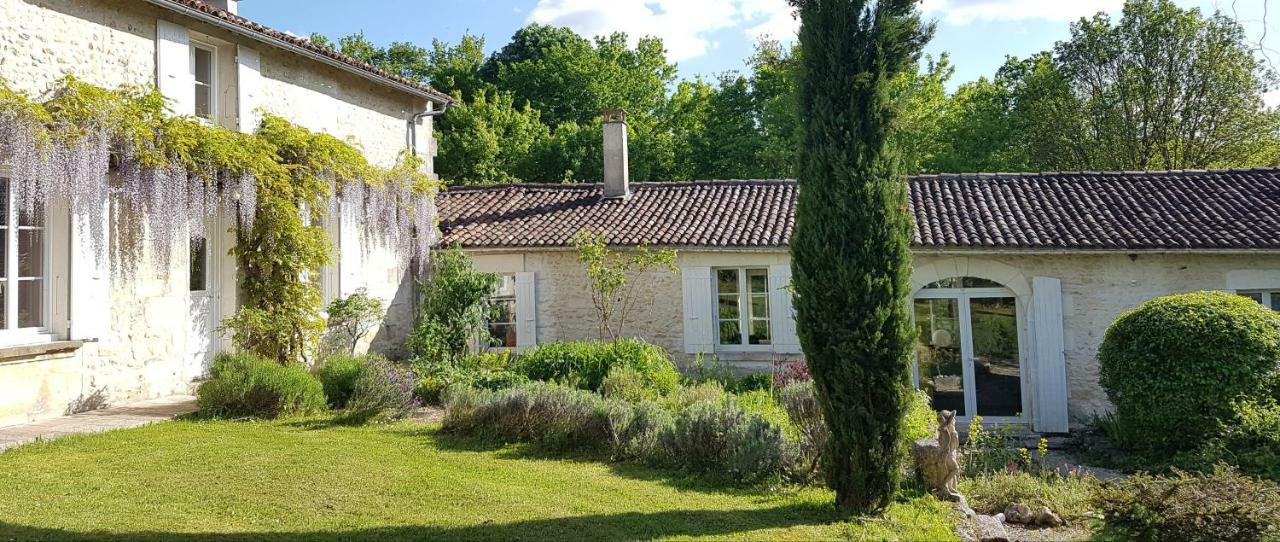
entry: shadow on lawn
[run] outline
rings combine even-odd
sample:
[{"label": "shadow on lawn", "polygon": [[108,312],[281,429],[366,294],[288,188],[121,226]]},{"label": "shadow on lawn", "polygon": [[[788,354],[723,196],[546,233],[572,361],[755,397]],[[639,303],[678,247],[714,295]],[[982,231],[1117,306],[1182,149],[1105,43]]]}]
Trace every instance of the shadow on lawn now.
[{"label": "shadow on lawn", "polygon": [[698,536],[723,536],[763,529],[827,524],[840,519],[834,507],[814,504],[796,504],[769,509],[732,511],[671,511],[651,513],[626,513],[529,520],[510,523],[491,523],[460,527],[408,526],[325,532],[313,531],[197,534],[153,531],[143,532],[114,531],[85,533],[18,525],[0,521],[0,540],[81,541],[122,540],[159,540],[184,542],[251,541],[282,542],[288,540],[335,541],[372,540],[646,540],[667,537]]}]

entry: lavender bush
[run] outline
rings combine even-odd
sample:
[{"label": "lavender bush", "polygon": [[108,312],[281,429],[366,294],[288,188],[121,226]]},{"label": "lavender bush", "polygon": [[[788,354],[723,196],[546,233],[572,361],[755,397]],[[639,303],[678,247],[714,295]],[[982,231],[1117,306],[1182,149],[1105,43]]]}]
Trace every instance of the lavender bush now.
[{"label": "lavender bush", "polygon": [[414,393],[417,379],[413,371],[377,356],[369,356],[361,367],[346,407],[341,416],[344,421],[354,423],[366,423],[374,421],[394,421],[405,417],[420,404]]}]

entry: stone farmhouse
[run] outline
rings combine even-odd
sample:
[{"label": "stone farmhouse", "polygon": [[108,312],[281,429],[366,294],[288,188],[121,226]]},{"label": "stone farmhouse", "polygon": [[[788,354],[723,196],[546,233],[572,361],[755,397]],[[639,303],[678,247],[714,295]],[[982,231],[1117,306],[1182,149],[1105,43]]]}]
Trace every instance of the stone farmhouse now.
[{"label": "stone farmhouse", "polygon": [[[965,421],[975,414],[996,422],[1028,422],[1036,432],[1060,432],[1110,405],[1098,383],[1097,350],[1108,325],[1122,312],[1158,295],[1197,290],[1233,290],[1280,310],[1280,170],[1255,170],[924,175],[909,179],[910,204],[915,223],[912,309],[920,337],[914,372],[915,383],[930,393],[937,408],[956,409]],[[644,243],[678,249],[678,273],[654,272],[635,281],[637,300],[625,332],[665,347],[684,364],[699,356],[717,358],[744,371],[764,370],[776,361],[802,358],[792,314],[788,241],[793,230],[797,185],[791,180],[746,180],[628,184],[625,119],[614,115],[605,124],[605,183],[593,185],[520,184],[453,188],[438,196],[443,244],[462,246],[483,270],[506,275],[500,301],[515,306],[508,321],[490,324],[506,347],[523,348],[550,341],[595,338],[596,332],[586,277],[570,241],[583,228],[606,234],[611,243],[624,248]]]},{"label": "stone farmhouse", "polygon": [[[252,132],[264,112],[279,116],[295,124],[353,142],[374,165],[390,167],[405,149],[422,158],[430,174],[434,147],[431,117],[452,101],[446,95],[311,44],[308,40],[267,28],[237,16],[235,0],[0,0],[0,76],[11,88],[38,97],[66,74],[108,90],[125,85],[155,85],[178,112],[227,129]],[[75,224],[106,221],[126,212],[105,201],[98,215],[54,201],[31,217],[13,206],[13,167],[0,151],[0,231],[16,224],[16,235],[0,235],[0,343],[0,426],[66,414],[101,400],[116,402],[187,392],[192,380],[205,374],[214,353],[230,347],[216,327],[238,307],[236,259],[228,255],[235,221],[217,215],[201,235],[180,236],[167,266],[154,263],[125,280],[110,271],[100,251]],[[331,209],[323,225],[339,252],[319,276],[326,300],[364,288],[390,306],[387,320],[372,347],[385,350],[402,343],[413,309],[407,259],[398,245],[365,243],[358,234],[359,215]],[[125,242],[111,229],[109,243]]]}]

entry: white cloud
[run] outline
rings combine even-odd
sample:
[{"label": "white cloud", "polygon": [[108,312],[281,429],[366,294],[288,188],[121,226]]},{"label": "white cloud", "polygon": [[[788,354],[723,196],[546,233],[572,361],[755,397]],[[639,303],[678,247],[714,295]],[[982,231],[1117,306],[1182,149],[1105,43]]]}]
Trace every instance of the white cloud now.
[{"label": "white cloud", "polygon": [[921,8],[925,15],[940,17],[943,21],[955,25],[964,25],[976,20],[1008,21],[1034,19],[1053,21],[1073,21],[1081,17],[1091,16],[1099,11],[1116,12],[1123,6],[1124,0],[923,0]]},{"label": "white cloud", "polygon": [[793,37],[795,29],[786,0],[540,0],[529,14],[528,21],[569,27],[581,34],[589,36],[606,35],[619,31],[627,33],[632,43],[644,36],[655,36],[662,39],[671,60],[679,61],[702,56],[719,45],[710,36],[714,32],[730,28],[740,28],[752,38],[764,32],[779,38]]}]

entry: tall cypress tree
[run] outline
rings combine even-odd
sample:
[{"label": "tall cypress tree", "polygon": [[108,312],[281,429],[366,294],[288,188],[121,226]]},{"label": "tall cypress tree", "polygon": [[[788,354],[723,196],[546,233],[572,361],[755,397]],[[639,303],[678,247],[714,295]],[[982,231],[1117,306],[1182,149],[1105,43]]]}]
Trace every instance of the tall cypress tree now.
[{"label": "tall cypress tree", "polygon": [[909,358],[914,338],[906,301],[909,294],[911,219],[907,212],[906,183],[895,151],[886,145],[895,117],[888,91],[891,78],[911,66],[932,34],[932,26],[923,24],[912,0],[791,0],[801,19],[799,38],[803,51],[800,91],[801,146],[799,150],[797,221],[791,248],[799,336],[831,435],[827,449],[828,484],[836,491],[838,507],[853,513],[878,512],[888,505],[900,481],[899,435],[909,393]]}]

